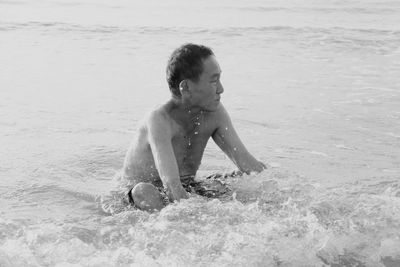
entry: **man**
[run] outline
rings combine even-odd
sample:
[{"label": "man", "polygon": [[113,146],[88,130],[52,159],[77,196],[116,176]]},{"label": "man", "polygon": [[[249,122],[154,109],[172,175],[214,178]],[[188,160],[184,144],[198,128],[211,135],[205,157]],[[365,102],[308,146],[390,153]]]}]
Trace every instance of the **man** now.
[{"label": "man", "polygon": [[224,89],[221,83],[221,69],[211,49],[204,46],[192,44],[185,44],[174,51],[169,59],[167,67],[167,80],[171,93],[171,99],[150,113],[138,130],[138,134],[126,156],[123,169],[124,178],[132,181],[132,189],[127,193],[131,203],[143,210],[159,210],[164,206],[162,198],[158,188],[163,186],[169,199],[174,201],[189,197],[183,185],[186,185],[192,181],[199,167],[208,140],[211,136],[215,142],[243,173],[261,172],[266,166],[254,158],[247,150],[239,138],[232,124],[230,117],[220,101]]}]

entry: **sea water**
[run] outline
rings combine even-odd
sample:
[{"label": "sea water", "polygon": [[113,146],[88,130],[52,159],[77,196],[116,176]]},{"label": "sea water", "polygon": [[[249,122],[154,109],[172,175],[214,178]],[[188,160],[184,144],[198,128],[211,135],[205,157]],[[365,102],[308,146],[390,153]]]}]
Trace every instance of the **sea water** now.
[{"label": "sea water", "polygon": [[[2,0],[0,7],[0,266],[387,266],[400,266],[400,1],[371,0],[271,1],[252,0],[224,1],[33,0]],[[212,200],[194,196],[154,213],[131,210],[107,213],[102,210],[102,196],[107,196],[122,166],[124,155],[134,135],[138,122],[151,108],[168,99],[169,94],[165,80],[165,65],[171,51],[186,41],[212,46],[222,69],[223,104],[230,113],[237,131],[250,152],[270,167],[264,172],[226,180],[234,192],[231,197]],[[211,141],[206,150],[198,175],[198,180],[211,173],[232,171],[235,167]]]}]

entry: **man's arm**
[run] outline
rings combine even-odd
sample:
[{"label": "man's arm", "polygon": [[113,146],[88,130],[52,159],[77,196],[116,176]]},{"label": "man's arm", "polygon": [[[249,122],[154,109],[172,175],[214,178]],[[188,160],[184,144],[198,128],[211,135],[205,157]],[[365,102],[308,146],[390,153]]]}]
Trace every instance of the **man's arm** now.
[{"label": "man's arm", "polygon": [[157,169],[160,177],[170,196],[172,196],[173,200],[179,200],[182,198],[188,198],[188,194],[183,187],[180,181],[179,171],[172,145],[172,131],[170,121],[165,119],[163,114],[159,111],[155,111],[150,116],[147,122],[148,136],[149,142],[155,163]]},{"label": "man's arm", "polygon": [[239,169],[244,172],[249,173],[253,171],[260,172],[266,168],[265,164],[257,160],[249,153],[244,145],[241,141],[239,137],[234,128],[228,113],[221,103],[219,109],[217,112],[217,128],[212,136],[215,142],[223,151],[234,163]]}]

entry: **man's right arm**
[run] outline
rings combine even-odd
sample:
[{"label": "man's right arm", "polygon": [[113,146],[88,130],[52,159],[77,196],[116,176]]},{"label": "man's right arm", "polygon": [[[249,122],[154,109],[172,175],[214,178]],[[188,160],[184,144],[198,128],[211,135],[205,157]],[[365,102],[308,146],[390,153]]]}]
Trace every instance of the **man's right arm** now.
[{"label": "man's right arm", "polygon": [[179,200],[183,198],[188,198],[188,194],[181,184],[179,173],[179,170],[172,145],[172,127],[170,122],[161,111],[158,110],[151,113],[147,121],[148,139],[151,149],[156,167],[164,186],[167,190],[171,198],[172,195],[173,200]]}]

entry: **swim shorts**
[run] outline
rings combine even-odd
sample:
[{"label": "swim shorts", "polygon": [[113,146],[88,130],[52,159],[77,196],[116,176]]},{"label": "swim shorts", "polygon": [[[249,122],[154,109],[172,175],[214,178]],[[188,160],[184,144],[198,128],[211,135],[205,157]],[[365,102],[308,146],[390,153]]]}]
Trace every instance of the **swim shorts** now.
[{"label": "swim shorts", "polygon": [[[195,176],[189,176],[181,177],[181,182],[185,190],[191,194],[195,194],[209,198],[219,198],[229,196],[232,190],[224,179],[232,177],[237,177],[242,175],[242,172],[238,171],[233,171],[235,172],[224,174],[218,173],[207,176],[204,180],[195,180]],[[165,189],[160,181],[160,183],[154,184],[158,190],[163,198],[165,204],[169,204],[169,200]],[[131,194],[132,188],[127,194],[126,198],[131,205],[135,205]]]}]

